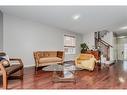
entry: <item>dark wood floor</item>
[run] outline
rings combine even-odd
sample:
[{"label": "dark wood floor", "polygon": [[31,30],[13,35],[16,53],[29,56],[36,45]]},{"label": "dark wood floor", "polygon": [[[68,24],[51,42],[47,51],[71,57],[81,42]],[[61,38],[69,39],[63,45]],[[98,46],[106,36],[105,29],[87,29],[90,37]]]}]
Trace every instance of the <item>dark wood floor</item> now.
[{"label": "dark wood floor", "polygon": [[[125,62],[118,62],[110,66],[110,69],[105,68],[103,69],[97,70],[99,69],[95,69],[95,71],[91,72],[86,70],[78,71],[78,78],[79,78],[77,83],[76,84],[72,83],[53,83],[52,80],[52,72],[45,72],[41,70],[40,69],[36,75],[34,73],[34,69],[33,67],[27,68],[25,68],[24,73],[24,80],[22,81],[19,80],[21,79],[9,80],[9,84],[8,88],[11,89],[126,89],[127,87],[127,61],[123,61]],[[0,89],[2,89],[2,81],[0,81]]]}]

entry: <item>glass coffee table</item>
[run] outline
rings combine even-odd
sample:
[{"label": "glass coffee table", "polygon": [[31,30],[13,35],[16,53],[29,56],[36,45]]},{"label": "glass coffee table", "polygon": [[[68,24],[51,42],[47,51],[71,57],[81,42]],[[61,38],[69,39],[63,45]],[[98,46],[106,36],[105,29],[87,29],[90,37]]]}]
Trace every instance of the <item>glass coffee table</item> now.
[{"label": "glass coffee table", "polygon": [[48,66],[43,68],[42,70],[47,71],[53,71],[52,81],[56,83],[57,82],[72,82],[76,83],[78,78],[77,77],[77,70],[82,70],[78,68],[73,64],[71,64],[64,62],[66,63],[61,64],[57,64]]}]

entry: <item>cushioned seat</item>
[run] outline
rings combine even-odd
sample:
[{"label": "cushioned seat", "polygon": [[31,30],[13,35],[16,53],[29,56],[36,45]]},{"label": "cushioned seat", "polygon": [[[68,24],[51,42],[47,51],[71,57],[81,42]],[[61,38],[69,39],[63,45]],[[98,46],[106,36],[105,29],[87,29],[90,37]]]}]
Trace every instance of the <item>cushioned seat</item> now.
[{"label": "cushioned seat", "polygon": [[15,65],[11,65],[10,67],[5,68],[7,72],[8,76],[9,75],[13,73],[18,71],[23,68],[23,65],[19,64]]},{"label": "cushioned seat", "polygon": [[81,65],[81,68],[84,68],[92,71],[94,68],[96,60],[95,58],[90,58],[92,59],[82,61],[80,65]]},{"label": "cushioned seat", "polygon": [[41,63],[45,63],[56,62],[62,61],[62,59],[57,57],[49,57],[47,58],[40,58],[39,62]]},{"label": "cushioned seat", "polygon": [[[19,64],[15,65],[12,65],[6,68],[5,69],[8,75],[13,73],[17,71],[18,71],[18,70],[23,68],[23,65]],[[2,71],[0,69],[0,77],[2,75]]]}]

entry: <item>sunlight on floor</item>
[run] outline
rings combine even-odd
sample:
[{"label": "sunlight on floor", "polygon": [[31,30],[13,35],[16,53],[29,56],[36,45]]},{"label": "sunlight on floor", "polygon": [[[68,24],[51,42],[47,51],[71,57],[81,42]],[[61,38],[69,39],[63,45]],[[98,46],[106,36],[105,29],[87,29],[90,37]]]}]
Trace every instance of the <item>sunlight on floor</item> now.
[{"label": "sunlight on floor", "polygon": [[122,83],[126,82],[125,81],[123,77],[119,77],[119,81]]},{"label": "sunlight on floor", "polygon": [[127,71],[127,61],[123,61],[123,70],[126,71]]}]

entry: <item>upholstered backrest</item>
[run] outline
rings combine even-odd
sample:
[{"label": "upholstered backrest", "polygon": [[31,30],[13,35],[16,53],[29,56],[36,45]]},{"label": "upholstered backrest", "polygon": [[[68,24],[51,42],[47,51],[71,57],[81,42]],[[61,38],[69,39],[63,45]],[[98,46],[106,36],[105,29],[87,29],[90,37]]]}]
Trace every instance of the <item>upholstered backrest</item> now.
[{"label": "upholstered backrest", "polygon": [[45,51],[42,53],[43,57],[57,57],[57,51]]},{"label": "upholstered backrest", "polygon": [[80,54],[79,59],[82,60],[88,60],[93,57],[95,57],[91,54]]},{"label": "upholstered backrest", "polygon": [[6,56],[6,53],[2,51],[0,51],[0,56]]},{"label": "upholstered backrest", "polygon": [[90,54],[95,55],[93,56],[97,59],[95,60],[100,60],[100,52],[98,51],[93,51],[89,50],[84,53],[86,54]]},{"label": "upholstered backrest", "polygon": [[33,52],[35,53],[33,54],[39,58],[52,57],[56,57],[57,55],[57,51],[36,51],[38,52]]},{"label": "upholstered backrest", "polygon": [[3,64],[4,67],[9,67],[10,65],[9,61],[5,59],[3,60],[2,61],[1,59],[0,64]]}]

